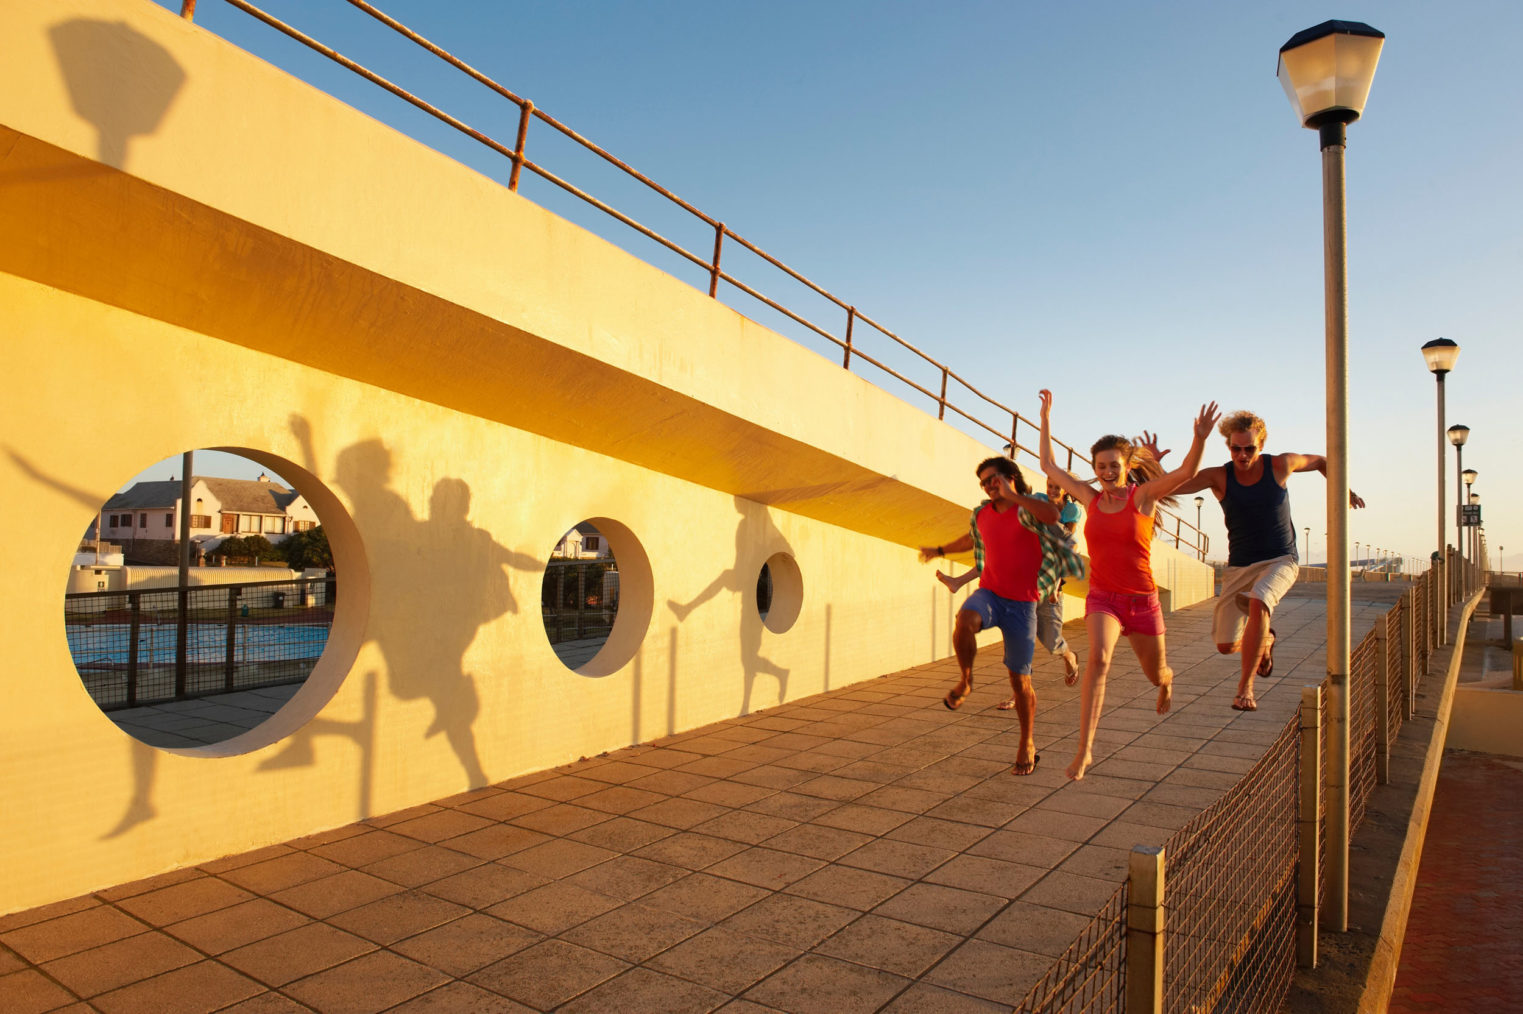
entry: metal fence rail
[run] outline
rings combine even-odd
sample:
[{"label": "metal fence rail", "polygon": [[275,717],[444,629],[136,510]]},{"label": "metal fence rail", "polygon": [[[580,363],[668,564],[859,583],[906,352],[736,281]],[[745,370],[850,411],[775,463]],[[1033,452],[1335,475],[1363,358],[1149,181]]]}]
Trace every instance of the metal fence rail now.
[{"label": "metal fence rail", "polygon": [[1350,699],[1349,733],[1350,751],[1348,834],[1351,838],[1363,821],[1368,801],[1376,783],[1376,750],[1375,682],[1378,675],[1376,665],[1377,657],[1375,633],[1371,630],[1351,652],[1349,677]]},{"label": "metal fence rail", "polygon": [[331,579],[316,578],[246,584],[199,586],[185,589],[184,645],[181,649],[181,589],[171,588],[65,594],[65,628],[71,655],[88,693],[104,711],[252,688],[303,682],[321,656],[332,624],[336,585]]},{"label": "metal fence rail", "polygon": [[1127,884],[1122,884],[1063,953],[1014,1009],[1017,1014],[1094,1014],[1123,1011],[1125,994],[1125,953],[1127,902]]},{"label": "metal fence rail", "polygon": [[[1294,965],[1294,900],[1297,851],[1298,720],[1291,720],[1259,762],[1231,790],[1173,835],[1165,845],[1169,945],[1165,953],[1165,1011],[1276,1010],[1288,989]],[[1231,1001],[1234,996],[1248,999],[1246,1006]]]},{"label": "metal fence rail", "polygon": [[[553,117],[535,105],[364,0],[345,1],[517,107],[515,140],[510,144],[468,124],[246,0],[222,1],[316,52],[484,146],[511,162],[508,189],[517,192],[523,170],[601,211],[703,272],[709,297],[717,298],[722,281],[835,346],[841,352],[843,368],[850,369],[854,359],[865,362],[935,405],[938,419],[946,420],[949,411],[998,445],[1010,444],[1012,457],[1036,458],[1037,424],[979,389],[962,376],[844,300]],[[699,222],[713,235],[712,252],[694,252],[591,194],[526,155],[529,130],[534,121],[545,125],[636,181]],[[841,313],[840,334],[726,271],[721,262],[727,242],[739,246]],[[1208,545],[1204,534],[1180,514],[1162,507],[1159,534],[1203,559]],[[890,352],[902,352],[927,371],[930,377],[917,381],[884,362],[888,354],[862,348],[859,324],[886,341]],[[1054,438],[1055,456],[1070,472],[1091,462],[1080,450]],[[193,19],[197,0],[182,0],[182,17]],[[949,396],[949,387],[968,396],[961,405]],[[1021,443],[1024,425],[1029,443]]]}]

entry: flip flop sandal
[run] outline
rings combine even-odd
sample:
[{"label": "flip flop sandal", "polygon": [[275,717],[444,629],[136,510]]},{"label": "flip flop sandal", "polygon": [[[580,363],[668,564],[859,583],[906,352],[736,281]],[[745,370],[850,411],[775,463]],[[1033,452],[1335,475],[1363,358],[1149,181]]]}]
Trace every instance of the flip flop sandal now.
[{"label": "flip flop sandal", "polygon": [[1034,755],[1032,759],[1026,767],[1025,770],[1021,770],[1022,766],[1018,761],[1011,771],[1012,775],[1023,777],[1028,776],[1034,773],[1040,761],[1040,753]]},{"label": "flip flop sandal", "polygon": [[1256,671],[1256,676],[1271,676],[1274,666],[1273,651],[1277,638],[1272,627],[1268,630],[1271,638],[1266,654],[1260,661]]}]

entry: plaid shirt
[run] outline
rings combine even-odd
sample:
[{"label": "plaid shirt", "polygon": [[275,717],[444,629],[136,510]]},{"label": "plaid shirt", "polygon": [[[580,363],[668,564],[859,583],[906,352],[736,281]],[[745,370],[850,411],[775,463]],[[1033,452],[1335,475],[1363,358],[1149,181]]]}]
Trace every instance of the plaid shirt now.
[{"label": "plaid shirt", "polygon": [[[1048,524],[1038,521],[1026,508],[1019,508],[1018,518],[1023,526],[1035,534],[1041,546],[1042,556],[1037,582],[1039,602],[1060,587],[1066,577],[1081,579],[1086,575],[1084,561],[1077,551],[1075,540],[1058,524]],[[984,565],[985,549],[977,521],[979,513],[993,503],[985,499],[973,512],[970,519],[970,532],[973,543],[975,562],[974,569],[981,573]]]}]

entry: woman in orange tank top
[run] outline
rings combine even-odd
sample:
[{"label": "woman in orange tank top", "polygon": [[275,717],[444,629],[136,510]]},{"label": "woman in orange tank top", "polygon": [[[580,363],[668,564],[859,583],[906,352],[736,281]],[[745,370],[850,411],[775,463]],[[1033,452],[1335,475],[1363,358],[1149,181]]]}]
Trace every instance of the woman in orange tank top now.
[{"label": "woman in orange tank top", "polygon": [[[1090,448],[1099,489],[1069,476],[1053,459],[1050,432],[1051,391],[1041,390],[1040,458],[1045,473],[1084,507],[1086,547],[1090,558],[1090,590],[1084,615],[1091,649],[1080,690],[1079,752],[1067,771],[1071,779],[1081,779],[1092,762],[1092,748],[1104,699],[1106,680],[1113,653],[1121,635],[1126,635],[1149,681],[1158,687],[1157,713],[1166,714],[1171,704],[1173,671],[1167,665],[1162,614],[1149,562],[1154,512],[1160,502],[1197,473],[1205,441],[1220,415],[1215,401],[1202,407],[1194,423],[1191,448],[1177,468],[1165,474],[1155,458],[1119,435],[1104,436]],[[1157,440],[1145,432],[1140,444],[1153,444]]]}]

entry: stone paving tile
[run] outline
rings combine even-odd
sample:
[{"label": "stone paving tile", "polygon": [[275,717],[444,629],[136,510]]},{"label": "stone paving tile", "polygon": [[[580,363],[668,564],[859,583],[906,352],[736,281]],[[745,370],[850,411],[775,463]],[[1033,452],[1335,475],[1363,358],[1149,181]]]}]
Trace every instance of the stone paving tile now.
[{"label": "stone paving tile", "polygon": [[11,1014],[40,1014],[40,1012],[57,1010],[76,999],[74,995],[35,969],[28,968],[5,975],[0,975],[0,1008]]},{"label": "stone paving tile", "polygon": [[162,933],[147,932],[43,964],[41,969],[81,998],[88,998],[154,975],[200,961],[202,955]]},{"label": "stone paving tile", "polygon": [[377,951],[290,984],[284,990],[297,1000],[325,1014],[370,1014],[385,1010],[450,980],[441,972],[389,951]]},{"label": "stone paving tile", "polygon": [[697,984],[637,966],[598,986],[558,1009],[562,1014],[605,1014],[612,1011],[659,1011],[663,1014],[705,1014],[728,1000],[726,995]]},{"label": "stone paving tile", "polygon": [[1006,899],[977,892],[939,885],[922,883],[911,886],[874,909],[875,914],[966,936],[971,934],[1005,906]]},{"label": "stone paving tile", "polygon": [[910,984],[910,979],[820,954],[804,954],[746,992],[745,998],[797,1014],[852,1014],[876,1011]]},{"label": "stone paving tile", "polygon": [[57,918],[23,927],[0,934],[0,942],[33,964],[39,964],[144,932],[148,927],[111,906],[97,906]]},{"label": "stone paving tile", "polygon": [[338,873],[307,882],[272,894],[270,899],[314,918],[322,919],[404,890],[396,884],[357,870],[344,870]]},{"label": "stone paving tile", "polygon": [[503,958],[542,941],[543,935],[483,913],[476,912],[392,944],[391,949],[430,967],[436,968],[456,977],[463,977]]},{"label": "stone paving tile", "polygon": [[560,940],[547,940],[503,959],[469,976],[467,981],[537,1010],[550,1010],[608,980],[631,966],[625,961]]},{"label": "stone paving tile", "polygon": [[306,924],[311,921],[306,917],[266,898],[257,898],[251,901],[167,926],[165,931],[208,954],[216,955]]},{"label": "stone paving tile", "polygon": [[568,881],[557,881],[509,899],[487,909],[488,914],[549,935],[554,935],[617,907],[620,903],[615,899],[576,886]]},{"label": "stone paving tile", "polygon": [[727,994],[738,994],[798,956],[798,948],[753,937],[722,927],[712,927],[654,957],[644,964]]},{"label": "stone paving tile", "polygon": [[965,942],[925,975],[923,981],[1010,1006],[1017,1004],[1026,993],[1026,986],[1050,966],[1051,958],[1044,955],[1008,947],[984,939],[973,939]]},{"label": "stone paving tile", "polygon": [[837,860],[840,864],[874,871],[912,880],[921,878],[959,853],[950,850],[879,838],[873,839]]},{"label": "stone paving tile", "polygon": [[997,1003],[928,984],[922,981],[913,985],[881,1010],[886,1014],[997,1014],[1008,1014],[1011,1005]]},{"label": "stone paving tile", "polygon": [[91,999],[91,1004],[104,1014],[139,1014],[146,1011],[174,1011],[178,1014],[196,1014],[218,1010],[265,991],[258,983],[215,961],[204,961],[143,980]]},{"label": "stone paving tile", "polygon": [[811,947],[856,918],[858,913],[848,908],[784,894],[769,894],[754,904],[719,923],[723,927],[748,936],[760,937],[779,944],[804,948]]},{"label": "stone paving tile", "polygon": [[632,962],[639,963],[707,929],[708,924],[683,917],[672,912],[632,902],[619,907],[560,934],[562,939]]},{"label": "stone paving tile", "polygon": [[533,1014],[533,1009],[464,981],[453,981],[422,994],[390,1009],[390,1014],[457,1014],[464,1011],[473,1014]]},{"label": "stone paving tile", "polygon": [[373,943],[324,923],[311,923],[224,953],[219,960],[235,969],[270,986],[279,986],[340,963],[377,948]]},{"label": "stone paving tile", "polygon": [[916,978],[964,939],[960,936],[868,913],[859,918],[816,946],[815,952],[911,978]]}]

